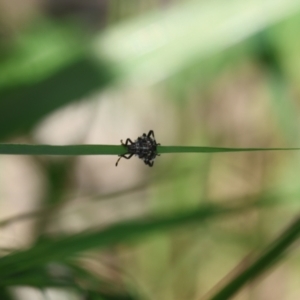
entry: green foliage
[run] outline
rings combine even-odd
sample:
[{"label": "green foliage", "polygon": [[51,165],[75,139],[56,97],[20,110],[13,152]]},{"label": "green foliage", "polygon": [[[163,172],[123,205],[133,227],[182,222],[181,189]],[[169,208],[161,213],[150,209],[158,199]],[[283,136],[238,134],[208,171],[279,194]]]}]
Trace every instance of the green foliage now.
[{"label": "green foliage", "polygon": [[298,218],[289,228],[264,251],[257,259],[244,270],[237,275],[222,289],[214,296],[210,299],[215,300],[229,299],[247,283],[260,275],[266,270],[274,265],[285,253],[290,246],[299,238],[300,232],[300,221]]},{"label": "green foliage", "polygon": [[54,145],[40,145],[18,144],[0,144],[0,154],[23,155],[65,155],[69,156],[80,155],[96,155],[121,154],[126,153],[124,148],[121,144],[120,146],[114,145],[70,145],[66,146]]},{"label": "green foliage", "polygon": [[[42,208],[0,221],[1,228],[29,219],[35,221],[33,243],[26,249],[4,249],[0,258],[0,300],[17,300],[12,291],[15,287],[28,286],[43,291],[52,288],[73,291],[79,297],[90,300],[177,299],[197,299],[213,286],[210,299],[230,299],[250,282],[263,282],[262,275],[288,259],[291,246],[299,239],[299,218],[279,236],[281,229],[299,210],[298,165],[298,107],[297,98],[299,82],[299,4],[297,0],[276,1],[227,1],[225,10],[224,1],[169,1],[171,6],[162,10],[158,2],[123,1],[111,0],[108,5],[106,28],[98,31],[89,31],[73,19],[52,19],[47,16],[34,21],[18,34],[2,35],[11,31],[3,27],[0,33],[0,138],[4,143],[0,144],[0,155],[31,155],[33,165],[41,169],[49,188],[41,200]],[[82,101],[98,91],[117,91],[120,87],[131,89],[133,84],[163,88],[166,95],[171,95],[156,112],[148,111],[151,116],[163,110],[163,122],[156,124],[162,131],[169,121],[167,113],[171,106],[177,113],[177,126],[171,127],[179,137],[177,145],[221,145],[217,147],[166,146],[163,139],[159,139],[158,154],[165,154],[146,177],[135,185],[119,189],[119,179],[105,168],[100,169],[103,177],[113,177],[115,189],[111,190],[101,181],[97,191],[87,188],[86,205],[97,203],[103,205],[122,199],[113,207],[116,211],[124,204],[134,211],[130,202],[137,198],[140,206],[145,199],[150,208],[147,216],[140,216],[128,221],[117,221],[100,226],[74,233],[61,231],[50,233],[51,226],[65,206],[80,189],[70,183],[71,174],[76,173],[77,155],[122,155],[127,150],[121,145],[89,145],[79,142],[74,145],[37,145],[30,135],[39,123],[54,112],[70,104]],[[95,257],[91,268],[87,267],[79,260],[107,252],[119,269],[109,266],[104,273],[95,264],[103,259]],[[117,128],[128,122],[128,115],[114,108],[109,117]],[[244,256],[254,252],[238,274],[228,277],[231,271]],[[31,143],[14,143],[9,139],[20,136],[28,138]],[[63,156],[57,161],[49,161],[45,156]],[[223,286],[214,286],[223,276],[226,280]],[[125,183],[130,169],[125,171],[121,178]],[[124,107],[130,111],[136,108],[128,102]],[[197,153],[206,155],[179,155],[182,153]],[[122,101],[126,101],[126,94],[121,91]],[[104,126],[100,129],[104,134],[109,129]],[[297,262],[290,269],[298,271]],[[227,94],[236,101],[229,103]],[[230,116],[223,122],[219,121],[225,115]],[[257,105],[251,112],[253,102],[257,100]],[[232,185],[235,193],[227,193]],[[99,214],[107,209],[102,205]],[[229,124],[238,115],[236,123]],[[239,187],[245,181],[249,186]],[[245,97],[252,92],[253,98]],[[248,111],[243,111],[246,102]],[[142,125],[146,127],[147,117]]]}]

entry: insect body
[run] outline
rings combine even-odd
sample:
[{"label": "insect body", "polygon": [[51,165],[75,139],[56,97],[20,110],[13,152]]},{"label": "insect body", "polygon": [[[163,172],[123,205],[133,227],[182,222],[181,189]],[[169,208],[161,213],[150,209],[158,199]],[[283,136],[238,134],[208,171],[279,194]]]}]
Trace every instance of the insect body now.
[{"label": "insect body", "polygon": [[126,154],[118,155],[120,156],[116,163],[116,167],[117,166],[119,161],[122,157],[128,159],[129,159],[134,155],[138,156],[139,158],[143,160],[145,164],[151,167],[152,167],[154,163],[154,159],[160,154],[157,154],[157,146],[161,144],[156,143],[156,142],[153,130],[150,130],[148,134],[146,136],[145,132],[141,137],[139,137],[134,141],[136,142],[132,142],[132,140],[128,138],[124,144],[122,140],[121,139],[121,144],[128,149]]}]

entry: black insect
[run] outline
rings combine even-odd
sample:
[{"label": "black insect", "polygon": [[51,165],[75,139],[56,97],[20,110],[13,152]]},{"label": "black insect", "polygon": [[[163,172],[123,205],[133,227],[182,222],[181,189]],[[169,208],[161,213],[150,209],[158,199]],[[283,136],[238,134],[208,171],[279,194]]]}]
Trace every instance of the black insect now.
[{"label": "black insect", "polygon": [[143,133],[143,135],[135,140],[135,142],[132,142],[132,140],[128,138],[124,144],[122,140],[121,139],[121,144],[125,147],[127,148],[127,153],[120,155],[119,159],[117,160],[116,165],[117,166],[119,161],[122,157],[128,159],[129,159],[134,155],[138,156],[139,158],[143,160],[145,164],[151,167],[152,167],[154,163],[154,159],[159,155],[157,152],[157,146],[161,144],[157,143],[156,142],[153,130],[150,130],[148,134]]}]

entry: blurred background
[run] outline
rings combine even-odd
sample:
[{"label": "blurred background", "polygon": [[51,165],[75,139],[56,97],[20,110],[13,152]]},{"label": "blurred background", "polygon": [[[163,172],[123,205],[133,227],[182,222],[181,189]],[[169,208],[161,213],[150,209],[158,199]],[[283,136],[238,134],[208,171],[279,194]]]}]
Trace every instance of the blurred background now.
[{"label": "blurred background", "polygon": [[[221,0],[126,0],[0,0],[0,141],[8,143],[59,144],[118,144],[127,137],[134,139],[151,129],[155,132],[157,142],[163,145],[185,145],[225,147],[299,147],[300,79],[300,0],[263,1]],[[237,271],[247,264],[248,257],[264,248],[293,220],[300,208],[300,193],[299,180],[300,154],[296,152],[255,152],[249,153],[191,154],[169,154],[158,157],[153,168],[149,168],[136,158],[122,161],[115,168],[116,156],[58,157],[0,156],[0,222],[15,217],[0,227],[0,254],[4,255],[16,250],[29,248],[40,239],[59,234],[73,234],[89,228],[108,228],[114,224],[126,221],[175,214],[196,209],[208,203],[220,204],[249,203],[249,209],[228,218],[212,218],[201,224],[181,227],[171,231],[158,231],[133,243],[124,243],[83,254],[74,263],[92,276],[96,286],[88,295],[70,288],[22,286],[9,286],[6,299],[163,299],[206,299]],[[242,290],[234,299],[284,299],[289,300],[300,299],[300,253],[295,247],[284,260]],[[268,205],[256,207],[251,204],[268,198]],[[70,272],[71,265],[60,265],[59,272]]]}]

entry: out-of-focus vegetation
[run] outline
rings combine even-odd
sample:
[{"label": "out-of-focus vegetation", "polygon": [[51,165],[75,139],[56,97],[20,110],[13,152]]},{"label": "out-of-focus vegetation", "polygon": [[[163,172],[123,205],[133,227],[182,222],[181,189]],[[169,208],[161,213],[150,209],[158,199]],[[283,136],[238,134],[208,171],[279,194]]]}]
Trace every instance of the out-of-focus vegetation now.
[{"label": "out-of-focus vegetation", "polygon": [[[268,1],[217,0],[213,1],[161,0],[152,1],[118,0],[100,1],[0,0],[0,138],[2,143],[60,144],[119,144],[120,139],[134,138],[151,129],[155,132],[157,141],[163,145],[187,145],[236,148],[299,147],[300,43],[300,0]],[[116,156],[70,157],[0,156],[0,190],[0,299],[167,299],[280,299],[291,300],[300,298],[299,282],[300,258],[296,242],[299,232],[300,191],[298,171],[300,164],[298,152],[251,152],[245,153],[191,154],[164,154],[156,159],[154,167],[149,168],[136,158],[124,160],[115,168]]]}]

